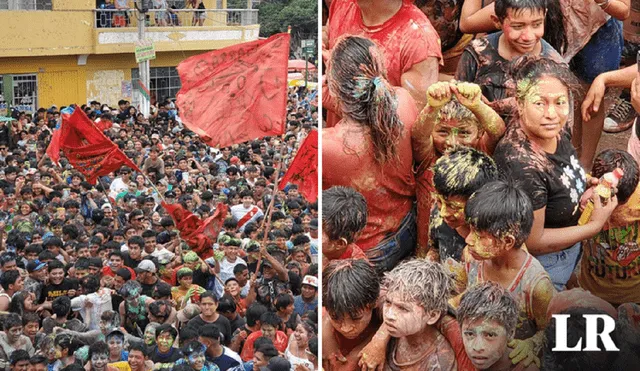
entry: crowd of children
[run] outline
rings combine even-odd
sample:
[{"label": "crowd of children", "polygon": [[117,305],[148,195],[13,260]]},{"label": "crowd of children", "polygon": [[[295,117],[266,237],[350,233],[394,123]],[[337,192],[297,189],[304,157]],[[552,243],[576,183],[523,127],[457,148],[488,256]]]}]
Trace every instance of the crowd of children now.
[{"label": "crowd of children", "polygon": [[[326,67],[323,106],[328,112],[323,130],[322,246],[323,256],[323,366],[328,370],[625,370],[637,365],[640,348],[639,223],[640,195],[637,133],[631,135],[628,152],[609,148],[595,154],[606,111],[606,87],[631,87],[631,104],[640,109],[640,78],[636,65],[618,71],[622,50],[621,20],[629,16],[629,0],[583,1],[508,0],[482,1],[326,0],[323,57]],[[556,352],[556,314],[568,314],[568,346],[573,347],[585,333],[584,313],[612,316],[616,324],[609,336],[620,352]]]},{"label": "crowd of children", "polygon": [[[101,177],[95,185],[86,182],[79,169],[74,169],[63,155],[58,168],[44,153],[60,120],[60,111],[68,114],[68,108],[41,109],[33,115],[13,111],[14,122],[0,122],[0,230],[0,370],[83,370],[92,371],[135,370],[257,370],[306,371],[318,369],[317,313],[318,269],[318,205],[304,198],[293,183],[281,190],[275,188],[276,177],[282,178],[307,134],[318,125],[312,92],[292,87],[288,92],[287,133],[281,137],[268,137],[221,149],[208,147],[181,124],[174,102],[161,102],[153,107],[153,115],[147,119],[123,100],[117,109],[95,102],[81,108],[123,151],[142,172],[123,165],[116,174]],[[208,236],[204,245],[191,245],[180,222],[172,218],[169,209],[179,207],[204,221],[224,205],[229,209],[218,236]]]}]

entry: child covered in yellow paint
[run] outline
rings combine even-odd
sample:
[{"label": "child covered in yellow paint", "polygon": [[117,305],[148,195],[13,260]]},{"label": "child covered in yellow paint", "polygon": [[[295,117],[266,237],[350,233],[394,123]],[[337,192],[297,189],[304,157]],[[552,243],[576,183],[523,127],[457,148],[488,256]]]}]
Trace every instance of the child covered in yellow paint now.
[{"label": "child covered in yellow paint", "polygon": [[497,283],[513,295],[518,305],[518,321],[514,339],[508,345],[514,349],[509,355],[514,365],[522,361],[525,367],[534,362],[540,367],[538,355],[542,347],[547,320],[546,315],[548,304],[556,291],[548,275],[540,263],[522,247],[531,230],[533,222],[533,209],[532,202],[526,192],[513,184],[503,181],[495,181],[485,185],[470,197],[466,204],[465,214],[469,224],[470,231],[466,239],[468,251],[471,258],[465,263],[468,281],[468,288],[489,281]]}]

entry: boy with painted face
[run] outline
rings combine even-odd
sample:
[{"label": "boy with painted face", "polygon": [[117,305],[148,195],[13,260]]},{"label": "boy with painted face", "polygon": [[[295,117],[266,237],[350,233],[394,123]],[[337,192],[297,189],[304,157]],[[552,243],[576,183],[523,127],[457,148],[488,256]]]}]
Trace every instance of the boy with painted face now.
[{"label": "boy with painted face", "polygon": [[88,357],[90,361],[88,365],[90,371],[103,371],[107,370],[107,365],[109,362],[109,346],[103,341],[99,341],[92,344],[89,349]]},{"label": "boy with painted face", "polygon": [[325,369],[340,370],[349,370],[358,369],[358,354],[371,339],[382,322],[380,314],[375,309],[380,290],[378,275],[372,266],[364,259],[332,260],[323,270],[323,340],[323,362]]},{"label": "boy with painted face", "polygon": [[513,337],[517,324],[518,308],[515,300],[508,291],[496,283],[486,282],[470,288],[463,296],[457,313],[462,332],[462,337],[466,352],[474,366],[479,370],[498,371],[508,370],[531,371],[537,371],[538,367],[532,364],[526,367],[520,363],[514,366],[508,354],[514,349],[508,347],[508,344]]},{"label": "boy with painted face", "polygon": [[150,360],[156,363],[174,363],[183,357],[182,352],[178,349],[173,347],[176,337],[177,339],[178,334],[177,330],[170,325],[166,324],[159,326],[156,330],[156,346],[151,351],[149,355]]},{"label": "boy with painted face", "polygon": [[206,348],[203,344],[197,341],[193,341],[183,346],[182,351],[184,355],[184,359],[176,363],[176,365],[185,362],[191,366],[194,371],[220,371],[220,368],[216,365],[206,360],[205,354]]},{"label": "boy with painted face", "polygon": [[447,311],[447,298],[451,290],[451,284],[449,276],[441,265],[421,259],[414,259],[400,264],[385,276],[383,286],[387,293],[384,302],[383,312],[384,326],[392,338],[387,347],[384,370],[440,369],[445,370],[454,370],[458,369],[455,352],[450,343],[438,329],[438,322],[443,318]]},{"label": "boy with painted face", "polygon": [[464,214],[464,207],[469,197],[482,186],[488,182],[498,179],[497,166],[489,156],[475,149],[468,147],[457,147],[438,159],[433,169],[434,175],[434,185],[437,192],[436,199],[438,204],[432,209],[430,229],[430,248],[429,255],[432,260],[445,262],[449,259],[462,262],[462,252],[466,244],[464,240],[469,231]]},{"label": "boy with painted face", "polygon": [[496,0],[495,5],[495,14],[491,17],[494,23],[501,31],[489,35],[471,42],[465,49],[459,62],[455,77],[457,80],[472,82],[482,87],[482,95],[489,101],[491,106],[508,122],[516,107],[514,98],[515,90],[515,81],[509,74],[510,62],[526,54],[534,55],[555,60],[559,63],[563,63],[562,58],[558,52],[542,38],[544,33],[544,26],[547,9],[546,1],[542,0],[521,1],[515,0]]},{"label": "boy with painted face", "polygon": [[119,330],[115,330],[108,334],[106,338],[106,342],[108,346],[109,354],[109,363],[124,361],[128,359],[128,352],[124,350],[124,342],[125,336],[123,332]]},{"label": "boy with painted face", "polygon": [[470,257],[465,266],[468,288],[487,281],[497,282],[512,293],[518,305],[518,321],[514,338],[508,345],[515,349],[508,355],[514,364],[524,361],[523,366],[529,366],[534,361],[539,368],[540,362],[538,356],[544,337],[544,329],[547,323],[546,313],[549,302],[556,291],[548,275],[540,263],[527,251],[521,248],[530,233],[533,222],[533,209],[532,202],[526,192],[512,184],[502,181],[495,181],[485,185],[471,196],[465,207],[465,214],[469,224],[470,231],[466,239],[467,247]]}]

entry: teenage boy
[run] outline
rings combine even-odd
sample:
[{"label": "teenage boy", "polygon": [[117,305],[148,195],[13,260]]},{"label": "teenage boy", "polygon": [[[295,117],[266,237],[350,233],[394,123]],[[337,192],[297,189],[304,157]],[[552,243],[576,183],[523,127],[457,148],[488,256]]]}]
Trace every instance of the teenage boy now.
[{"label": "teenage boy", "polygon": [[605,150],[596,156],[592,170],[592,177],[599,178],[617,168],[623,169],[623,175],[616,188],[616,195],[619,202],[602,231],[592,238],[584,241],[579,280],[580,286],[597,296],[616,306],[626,303],[640,303],[640,292],[636,289],[640,283],[640,272],[637,267],[640,263],[640,250],[637,244],[640,233],[640,187],[638,186],[639,170],[638,164],[631,154],[618,150]]},{"label": "teenage boy", "polygon": [[265,312],[260,319],[261,327],[260,331],[255,332],[248,336],[242,349],[241,357],[244,362],[247,362],[253,359],[254,353],[254,344],[257,339],[263,336],[271,340],[278,351],[284,353],[288,344],[288,339],[285,333],[277,330],[282,325],[282,320],[273,312]]},{"label": "teenage boy", "polygon": [[472,41],[465,49],[459,62],[455,77],[456,80],[473,82],[481,86],[483,95],[491,104],[494,109],[508,122],[507,117],[514,113],[515,105],[511,91],[515,88],[515,82],[509,75],[510,62],[525,54],[529,54],[552,59],[558,62],[563,62],[560,54],[543,39],[546,10],[546,0],[523,1],[513,0],[495,0],[495,13],[492,17],[493,22],[500,31]]},{"label": "teenage boy", "polygon": [[238,354],[227,347],[221,344],[221,334],[216,325],[210,324],[201,327],[198,331],[198,340],[206,346],[205,356],[207,360],[218,366],[222,370],[229,370],[244,364]]},{"label": "teenage boy", "polygon": [[322,249],[324,265],[328,264],[331,260],[342,259],[366,259],[366,254],[354,243],[358,238],[360,233],[366,226],[368,214],[367,203],[363,195],[352,188],[340,186],[334,186],[322,192],[323,205],[322,221],[323,229],[322,227],[323,244]]},{"label": "teenage boy", "polygon": [[430,248],[429,255],[430,259],[444,263],[450,258],[458,262],[462,262],[462,253],[466,245],[465,239],[469,232],[468,226],[465,219],[464,210],[467,201],[471,195],[485,184],[498,178],[498,171],[495,162],[487,155],[475,149],[467,147],[457,147],[438,159],[433,169],[434,176],[433,181],[437,193],[436,197],[437,205],[432,210],[430,221]]},{"label": "teenage boy", "polygon": [[238,230],[243,233],[245,227],[248,223],[255,222],[264,215],[263,211],[259,208],[253,204],[254,200],[252,191],[248,190],[245,190],[240,193],[242,203],[231,207],[231,213],[233,220],[237,222]]},{"label": "teenage boy", "polygon": [[512,350],[507,345],[513,338],[517,324],[518,312],[518,307],[515,300],[508,291],[495,282],[485,282],[471,288],[463,295],[457,313],[457,319],[460,325],[466,353],[473,364],[478,370],[499,371],[507,370],[534,371],[539,369],[532,364],[525,368],[522,364],[513,365],[509,356]]},{"label": "teenage boy", "polygon": [[526,192],[512,184],[502,181],[495,181],[485,185],[470,197],[465,208],[465,215],[470,224],[470,231],[466,239],[470,256],[465,266],[468,277],[468,288],[486,281],[494,281],[512,292],[518,304],[518,324],[514,339],[509,345],[515,348],[509,355],[515,365],[524,360],[524,366],[528,366],[533,362],[540,366],[538,354],[542,346],[545,328],[547,323],[546,313],[549,302],[556,291],[548,275],[540,263],[522,247],[531,230],[533,222],[533,208],[531,199]]}]

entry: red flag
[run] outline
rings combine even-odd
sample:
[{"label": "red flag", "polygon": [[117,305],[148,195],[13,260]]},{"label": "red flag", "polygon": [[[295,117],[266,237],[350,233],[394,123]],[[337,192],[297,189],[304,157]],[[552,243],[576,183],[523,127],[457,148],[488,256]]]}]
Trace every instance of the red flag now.
[{"label": "red flag", "polygon": [[61,149],[71,165],[80,172],[87,177],[88,182],[94,184],[99,176],[106,175],[126,165],[139,172],[140,170],[116,145],[100,131],[81,109],[76,109],[71,116],[64,115],[61,126],[52,136],[52,140],[47,149],[47,153],[54,162],[59,162],[59,153]]},{"label": "red flag", "polygon": [[180,232],[180,236],[194,252],[195,252],[203,259],[213,256],[212,244],[216,241],[225,219],[227,215],[228,209],[227,204],[219,203],[213,216],[208,218],[203,221],[195,215],[189,211],[184,209],[180,204],[168,204],[162,201],[162,205],[172,217],[176,225],[176,227]]},{"label": "red flag", "polygon": [[317,170],[318,164],[318,134],[317,130],[312,130],[302,144],[289,168],[280,183],[279,187],[282,191],[288,183],[297,184],[299,188],[299,192],[310,202],[314,202],[318,197],[318,174]]},{"label": "red flag", "polygon": [[197,134],[210,146],[227,146],[266,136],[279,135],[284,134],[287,96],[287,71],[290,35],[283,33],[272,36],[268,39],[239,44],[191,57],[180,63],[177,68],[183,86],[177,95],[177,102],[182,120],[188,128]]}]

